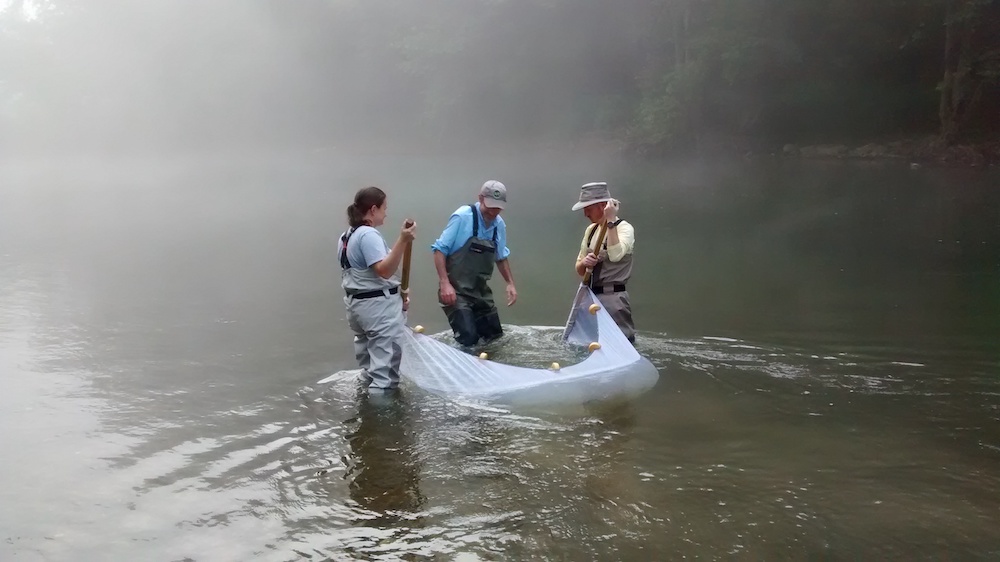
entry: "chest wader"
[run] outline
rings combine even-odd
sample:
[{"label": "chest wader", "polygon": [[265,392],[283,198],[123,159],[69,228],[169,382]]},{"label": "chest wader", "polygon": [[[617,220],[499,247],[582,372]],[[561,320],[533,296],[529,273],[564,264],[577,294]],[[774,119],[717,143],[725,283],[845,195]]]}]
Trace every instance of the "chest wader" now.
[{"label": "chest wader", "polygon": [[347,310],[348,323],[354,335],[354,350],[357,361],[362,370],[361,379],[371,389],[393,389],[399,385],[402,350],[401,345],[402,329],[405,323],[398,287],[389,285],[368,268],[353,267],[349,261],[347,248],[355,229],[347,231],[341,238],[340,257],[343,279],[342,284],[346,294],[344,300]]},{"label": "chest wader", "polygon": [[442,305],[458,344],[468,347],[476,345],[480,338],[489,341],[500,337],[503,333],[498,314],[488,282],[492,275],[496,259],[497,243],[497,230],[494,226],[492,239],[479,238],[479,210],[472,204],[473,234],[463,246],[445,259],[449,280],[456,292],[456,302],[454,306]]},{"label": "chest wader", "polygon": [[[636,332],[632,315],[630,301],[626,286],[627,281],[631,275],[632,261],[632,255],[627,255],[618,262],[610,262],[607,256],[607,241],[605,240],[603,247],[598,250],[598,254],[604,253],[604,259],[594,267],[590,282],[590,287],[602,304],[631,343],[635,343]],[[593,237],[598,228],[591,229],[586,241],[588,248],[592,243]]]}]

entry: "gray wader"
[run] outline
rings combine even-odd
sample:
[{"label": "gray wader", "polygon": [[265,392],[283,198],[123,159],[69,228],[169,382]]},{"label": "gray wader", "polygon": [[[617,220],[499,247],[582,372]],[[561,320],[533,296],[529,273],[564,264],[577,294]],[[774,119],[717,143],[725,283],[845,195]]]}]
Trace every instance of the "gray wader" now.
[{"label": "gray wader", "polygon": [[497,240],[497,232],[495,227],[492,239],[479,238],[479,210],[472,204],[473,234],[463,246],[446,258],[446,268],[449,280],[456,292],[456,302],[454,306],[442,305],[457,342],[461,345],[471,347],[477,344],[481,338],[490,341],[502,336],[503,332],[489,283],[496,262]]},{"label": "gray wader", "polygon": [[[633,257],[630,253],[617,262],[611,262],[607,255],[607,244],[606,239],[599,254],[603,259],[594,267],[590,283],[590,287],[606,310],[611,316],[630,342],[635,343],[636,332],[632,316],[631,307],[626,285],[631,275]],[[591,228],[587,241],[587,246],[591,248],[593,238],[597,230],[596,226]]]},{"label": "gray wader", "polygon": [[352,267],[347,257],[347,250],[354,229],[348,231],[341,237],[340,260],[342,268],[342,285],[346,294],[344,300],[347,310],[348,323],[354,335],[355,356],[362,370],[362,381],[371,389],[392,389],[398,387],[400,376],[399,372],[402,353],[401,343],[402,331],[405,324],[398,284],[394,279],[382,279],[370,268]]}]

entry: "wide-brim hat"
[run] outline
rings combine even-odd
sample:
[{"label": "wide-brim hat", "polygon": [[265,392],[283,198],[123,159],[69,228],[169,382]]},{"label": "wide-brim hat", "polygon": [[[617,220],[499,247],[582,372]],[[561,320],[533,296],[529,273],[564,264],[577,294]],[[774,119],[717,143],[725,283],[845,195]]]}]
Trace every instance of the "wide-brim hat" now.
[{"label": "wide-brim hat", "polygon": [[572,211],[576,211],[597,203],[607,202],[612,199],[606,182],[592,182],[582,186],[578,202],[572,206]]}]

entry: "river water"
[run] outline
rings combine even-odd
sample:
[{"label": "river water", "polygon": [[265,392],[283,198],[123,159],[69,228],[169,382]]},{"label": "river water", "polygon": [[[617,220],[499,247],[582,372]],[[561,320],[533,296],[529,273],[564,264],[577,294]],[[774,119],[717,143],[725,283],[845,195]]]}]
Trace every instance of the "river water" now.
[{"label": "river water", "polygon": [[[309,154],[19,162],[0,165],[0,452],[0,560],[656,560],[689,558],[996,559],[1000,554],[1000,177],[995,171],[926,169],[893,163],[802,162],[777,160],[650,163],[541,155],[440,160],[395,155],[350,158],[321,150]],[[430,395],[405,382],[399,398],[375,401],[360,393],[340,294],[335,245],[352,192],[366,184],[381,185],[389,192],[388,238],[405,216],[417,219],[411,319],[439,333],[448,325],[435,303],[435,275],[427,247],[455,208],[472,200],[485,179],[503,180],[511,191],[507,219],[519,303],[500,314],[513,335],[504,354],[538,353],[539,331],[563,323],[576,287],[572,265],[586,219],[569,210],[583,182],[606,179],[637,231],[636,270],[631,289],[639,335],[637,347],[661,372],[657,385],[638,399],[523,411],[497,404]]]}]

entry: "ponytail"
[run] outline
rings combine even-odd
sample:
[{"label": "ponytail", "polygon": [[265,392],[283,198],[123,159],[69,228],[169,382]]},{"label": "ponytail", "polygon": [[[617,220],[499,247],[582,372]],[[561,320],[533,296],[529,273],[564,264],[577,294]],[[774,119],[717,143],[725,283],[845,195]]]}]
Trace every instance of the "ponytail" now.
[{"label": "ponytail", "polygon": [[351,228],[356,228],[360,226],[365,223],[364,218],[364,214],[359,210],[355,204],[353,204],[347,207],[347,212],[348,222]]},{"label": "ponytail", "polygon": [[386,194],[379,187],[370,186],[361,189],[357,192],[353,204],[347,207],[348,224],[353,228],[357,228],[369,222],[364,218],[371,206],[380,206],[385,202]]}]

